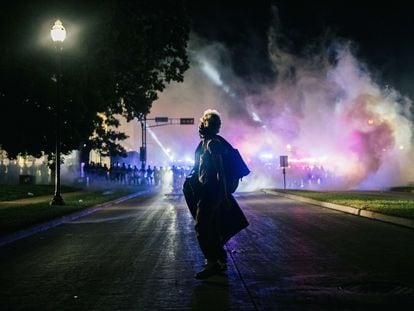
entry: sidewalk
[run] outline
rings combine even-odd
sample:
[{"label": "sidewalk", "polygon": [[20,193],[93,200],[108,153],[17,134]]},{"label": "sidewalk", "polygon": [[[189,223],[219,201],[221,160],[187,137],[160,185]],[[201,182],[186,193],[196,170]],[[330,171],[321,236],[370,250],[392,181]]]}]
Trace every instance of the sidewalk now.
[{"label": "sidewalk", "polygon": [[[374,212],[343,205],[333,203],[325,202],[296,195],[286,193],[274,190],[267,189],[263,189],[263,192],[267,194],[282,196],[291,199],[302,202],[320,206],[327,208],[332,209],[351,214],[376,220],[394,224],[414,229],[414,220],[405,218],[387,215],[382,214],[377,212]],[[399,197],[410,198],[414,197],[412,193],[396,193],[395,196]]]}]

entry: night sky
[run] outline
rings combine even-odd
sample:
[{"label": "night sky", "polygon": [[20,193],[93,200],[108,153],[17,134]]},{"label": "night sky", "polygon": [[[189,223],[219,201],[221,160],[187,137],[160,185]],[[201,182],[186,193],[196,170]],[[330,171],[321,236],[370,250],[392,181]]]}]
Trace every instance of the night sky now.
[{"label": "night sky", "polygon": [[[359,60],[368,65],[371,73],[379,84],[390,84],[400,91],[414,98],[414,92],[412,88],[414,67],[414,24],[413,11],[408,8],[407,1],[397,0],[386,3],[378,1],[336,0],[332,1],[326,0],[256,0],[252,1],[242,0],[187,0],[192,21],[192,28],[195,33],[208,40],[225,44],[231,54],[231,59],[234,72],[243,78],[255,80],[259,83],[274,79],[275,75],[269,62],[268,51],[268,31],[273,25],[281,36],[280,44],[291,53],[305,53],[308,47],[324,38],[332,38],[351,41],[353,49]],[[61,9],[72,18],[88,20],[96,16],[92,6],[83,1],[48,1],[44,2],[18,1],[22,14],[31,14],[27,22],[35,25],[44,19],[45,12]],[[3,25],[7,25],[7,19],[14,20],[14,14],[7,14],[7,5],[3,5]],[[66,13],[65,8],[71,9]]]},{"label": "night sky", "polygon": [[[282,37],[280,44],[291,53],[302,54],[314,43],[327,38],[352,42],[352,47],[355,54],[362,63],[366,64],[373,77],[378,83],[391,85],[404,94],[414,98],[414,91],[411,87],[414,69],[414,25],[413,12],[407,8],[407,2],[397,1],[386,3],[343,0],[329,1],[267,0],[245,1],[190,1],[190,9],[195,33],[209,40],[223,43],[231,52],[233,70],[243,78],[265,81],[274,78],[275,74],[268,63],[267,34],[270,26],[276,26]],[[275,11],[278,17],[275,20]]]}]

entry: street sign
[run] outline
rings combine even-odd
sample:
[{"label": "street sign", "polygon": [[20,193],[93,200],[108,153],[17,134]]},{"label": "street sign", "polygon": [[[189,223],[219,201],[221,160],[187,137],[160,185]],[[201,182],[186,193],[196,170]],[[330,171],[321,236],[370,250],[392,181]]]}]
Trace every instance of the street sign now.
[{"label": "street sign", "polygon": [[288,167],[288,156],[280,156],[280,167],[284,168],[287,167]]},{"label": "street sign", "polygon": [[280,156],[280,167],[282,167],[283,179],[284,185],[284,189],[286,189],[286,167],[288,167],[288,156],[284,155],[282,156]]},{"label": "street sign", "polygon": [[168,122],[169,120],[169,118],[167,117],[155,117],[155,122],[159,123]]},{"label": "street sign", "polygon": [[190,125],[194,124],[194,118],[180,118],[180,124],[183,125],[187,124]]}]

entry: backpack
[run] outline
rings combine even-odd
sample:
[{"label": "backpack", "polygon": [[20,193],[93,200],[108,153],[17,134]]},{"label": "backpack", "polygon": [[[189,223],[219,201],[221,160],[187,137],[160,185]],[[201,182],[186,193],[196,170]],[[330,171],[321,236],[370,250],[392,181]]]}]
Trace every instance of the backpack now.
[{"label": "backpack", "polygon": [[226,176],[227,188],[230,193],[234,193],[239,185],[239,181],[250,173],[250,171],[238,150],[234,148],[230,143],[220,136],[218,134],[217,136],[219,139],[225,146],[226,151],[223,155],[224,169]]}]

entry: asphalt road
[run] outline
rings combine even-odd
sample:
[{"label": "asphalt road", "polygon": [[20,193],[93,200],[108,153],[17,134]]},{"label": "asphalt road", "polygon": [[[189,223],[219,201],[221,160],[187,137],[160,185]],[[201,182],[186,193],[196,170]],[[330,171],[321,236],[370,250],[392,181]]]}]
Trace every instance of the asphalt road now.
[{"label": "asphalt road", "polygon": [[228,243],[229,269],[225,275],[213,277],[204,281],[195,280],[194,276],[203,262],[193,230],[194,224],[182,198],[162,195],[137,198],[1,247],[0,252],[0,310],[7,310],[363,310],[372,309],[412,310],[414,306],[414,230],[293,201],[286,198],[258,193],[237,194],[237,198],[251,224]]}]

